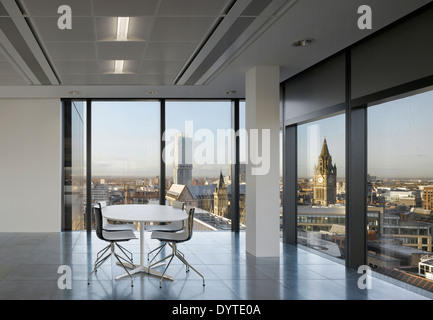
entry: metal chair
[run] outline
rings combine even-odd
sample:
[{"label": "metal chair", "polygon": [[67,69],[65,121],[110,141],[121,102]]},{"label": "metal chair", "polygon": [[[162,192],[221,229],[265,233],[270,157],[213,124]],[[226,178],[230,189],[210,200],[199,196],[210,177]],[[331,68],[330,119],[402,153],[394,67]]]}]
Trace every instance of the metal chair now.
[{"label": "metal chair", "polygon": [[[102,214],[103,226],[103,230],[108,231],[119,231],[132,230],[136,230],[135,224],[127,223],[109,223],[108,219],[104,217],[104,210],[107,206],[106,201],[99,201],[97,205],[98,205],[101,210]],[[122,251],[127,257],[131,264],[133,264],[133,254],[128,250],[124,247],[119,244],[118,245]],[[127,254],[127,252],[129,254],[129,258]]]},{"label": "metal chair", "polygon": [[[114,256],[131,278],[131,288],[133,285],[133,278],[125,266],[122,260],[128,262],[132,264],[132,261],[128,261],[123,257],[118,255],[115,251],[115,247],[117,247],[127,256],[125,252],[124,253],[124,248],[119,245],[118,246],[118,242],[123,242],[128,241],[132,239],[137,239],[137,238],[132,230],[124,230],[110,231],[104,230],[103,225],[103,220],[102,211],[101,207],[95,207],[95,212],[96,234],[99,239],[109,242],[110,244],[100,251],[98,252],[96,260],[94,264],[94,268],[88,276],[88,284],[90,284],[90,277],[93,273],[97,272],[97,270],[109,257]],[[103,255],[110,249],[110,251],[107,255]]]},{"label": "metal chair", "polygon": [[[184,226],[184,222],[182,221],[174,221],[168,224],[146,226],[146,230],[149,231],[156,231],[173,232],[182,230]],[[150,264],[153,260],[154,260],[163,249],[166,246],[167,242],[163,242],[162,244],[148,253],[148,257],[147,258]],[[176,208],[184,210],[185,203],[183,202],[178,201],[174,201],[172,205],[173,208]],[[150,255],[157,250],[159,250],[158,251],[150,261],[149,260]],[[179,253],[183,255],[184,254],[179,251]]]},{"label": "metal chair", "polygon": [[156,262],[149,266],[149,269],[156,265],[170,258],[168,263],[164,270],[160,279],[160,287],[162,287],[162,281],[166,271],[175,256],[181,260],[185,264],[187,268],[186,272],[189,272],[189,268],[193,269],[203,280],[203,286],[205,286],[205,280],[202,274],[201,274],[193,267],[186,260],[183,255],[181,255],[177,249],[177,244],[183,242],[190,240],[192,236],[193,232],[193,226],[195,207],[187,207],[188,217],[186,221],[185,226],[181,231],[174,232],[160,231],[154,231],[151,235],[151,239],[157,239],[165,242],[170,244],[172,248],[172,252],[171,254]]}]

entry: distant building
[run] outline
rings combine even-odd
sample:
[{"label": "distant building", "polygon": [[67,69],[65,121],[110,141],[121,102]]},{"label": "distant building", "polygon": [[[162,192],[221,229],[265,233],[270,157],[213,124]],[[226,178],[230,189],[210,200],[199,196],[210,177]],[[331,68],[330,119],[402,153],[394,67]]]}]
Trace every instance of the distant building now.
[{"label": "distant building", "polygon": [[423,197],[424,203],[423,208],[426,210],[433,210],[433,186],[425,186],[423,190]]},{"label": "distant building", "polygon": [[100,201],[104,201],[108,204],[110,204],[109,187],[108,185],[104,184],[101,184],[94,186],[92,190],[92,203],[96,203]]},{"label": "distant building", "polygon": [[220,216],[226,216],[228,213],[228,189],[221,171],[219,180],[214,192],[214,213]]},{"label": "distant building", "polygon": [[317,205],[327,206],[336,203],[337,190],[336,186],[337,170],[336,165],[332,165],[332,157],[329,152],[325,137],[323,144],[321,153],[318,159],[318,164],[314,168],[314,204]]},{"label": "distant building", "polygon": [[422,256],[419,263],[418,264],[419,271],[419,275],[424,276],[426,279],[433,280],[433,256],[429,255],[424,255],[426,256]]},{"label": "distant building", "polygon": [[174,184],[191,185],[192,183],[192,171],[193,167],[192,160],[192,138],[188,138],[185,134],[177,134],[174,138],[174,161],[173,176]]},{"label": "distant building", "polygon": [[[170,205],[175,201],[180,201],[185,202],[186,205],[196,207],[223,217],[229,217],[229,212],[231,197],[231,185],[227,185],[221,174],[217,184],[201,185],[187,185],[172,184],[166,194],[166,199]],[[239,199],[240,219],[241,223],[245,223],[245,209],[246,205],[245,200],[245,193],[246,191],[245,184],[240,184]]]}]

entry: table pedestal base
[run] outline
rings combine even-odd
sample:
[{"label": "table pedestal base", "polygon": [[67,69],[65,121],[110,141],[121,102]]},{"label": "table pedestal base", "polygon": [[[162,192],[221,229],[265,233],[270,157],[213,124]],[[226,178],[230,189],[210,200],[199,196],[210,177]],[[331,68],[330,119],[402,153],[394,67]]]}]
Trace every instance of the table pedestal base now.
[{"label": "table pedestal base", "polygon": [[[127,263],[123,263],[123,265],[129,269],[133,269],[129,272],[132,275],[142,272],[160,278],[163,274],[153,269],[140,265],[135,265]],[[167,280],[173,281],[174,279],[173,277],[165,274],[163,278]],[[127,273],[124,274],[120,275],[115,278],[117,280],[130,275]],[[120,263],[116,261],[116,264],[120,265]]]}]

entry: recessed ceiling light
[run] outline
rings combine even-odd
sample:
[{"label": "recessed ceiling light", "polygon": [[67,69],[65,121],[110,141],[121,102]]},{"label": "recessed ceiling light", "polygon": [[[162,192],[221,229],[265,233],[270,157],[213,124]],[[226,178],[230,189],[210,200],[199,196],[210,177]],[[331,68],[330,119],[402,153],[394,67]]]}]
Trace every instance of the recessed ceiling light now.
[{"label": "recessed ceiling light", "polygon": [[305,47],[311,45],[314,41],[314,39],[310,38],[306,38],[308,39],[304,39],[293,42],[292,45],[296,47]]},{"label": "recessed ceiling light", "polygon": [[128,17],[118,17],[117,22],[117,34],[116,39],[120,41],[126,41],[128,38],[129,20],[131,19]]},{"label": "recessed ceiling light", "polygon": [[160,92],[156,90],[150,90],[145,93],[148,95],[152,95],[157,94]]}]

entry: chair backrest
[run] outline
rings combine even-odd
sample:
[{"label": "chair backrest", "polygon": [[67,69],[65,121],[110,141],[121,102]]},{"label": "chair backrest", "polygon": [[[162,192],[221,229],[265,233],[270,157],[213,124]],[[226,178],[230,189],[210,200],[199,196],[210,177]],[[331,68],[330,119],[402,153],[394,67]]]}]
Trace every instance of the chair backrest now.
[{"label": "chair backrest", "polygon": [[103,223],[102,210],[101,205],[94,207],[95,216],[95,220],[96,234],[99,239],[104,240],[105,240],[103,236],[102,229],[103,231]]},{"label": "chair backrest", "polygon": [[180,201],[175,200],[172,205],[173,209],[174,208],[182,209],[183,211],[185,203]]},{"label": "chair backrest", "polygon": [[184,240],[186,241],[190,240],[192,236],[193,232],[193,225],[194,219],[195,207],[191,207],[187,206],[186,209],[186,210],[188,214],[188,220],[186,226],[187,238]]}]

